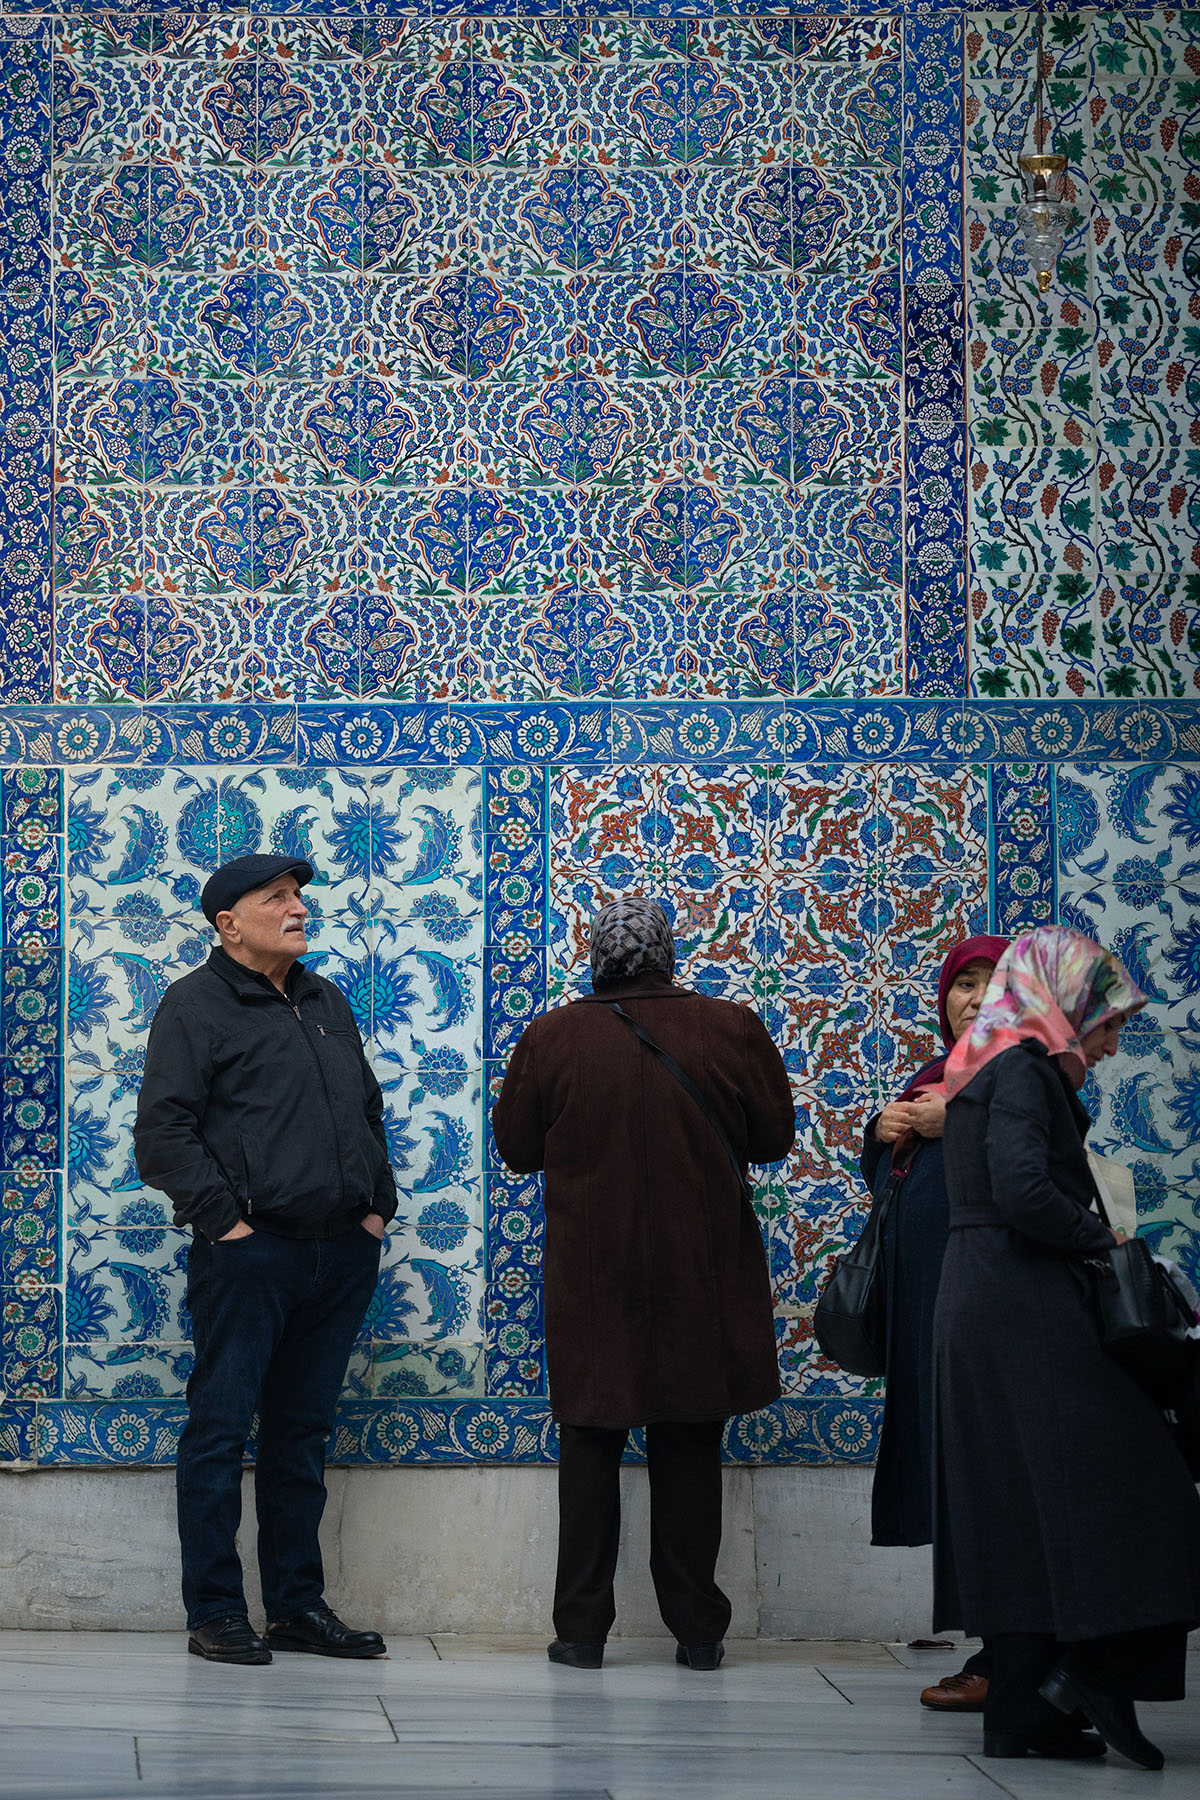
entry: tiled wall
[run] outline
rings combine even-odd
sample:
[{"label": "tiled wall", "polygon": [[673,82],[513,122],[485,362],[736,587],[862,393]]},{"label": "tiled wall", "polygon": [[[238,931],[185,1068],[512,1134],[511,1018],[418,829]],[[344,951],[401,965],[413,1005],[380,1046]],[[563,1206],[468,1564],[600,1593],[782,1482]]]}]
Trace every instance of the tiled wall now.
[{"label": "tiled wall", "polygon": [[1196,468],[1197,16],[1163,11],[1052,14],[1051,106],[1068,141],[1079,225],[1044,301],[1011,251],[1011,186],[1031,89],[1029,15],[912,8],[517,5],[470,8],[7,11],[0,25],[2,627],[0,841],[2,1453],[53,1464],[170,1461],[189,1357],[181,1235],[131,1166],[129,1127],[148,1024],[163,988],[205,953],[197,888],[222,856],[274,846],[315,860],[316,964],[347,990],[387,1094],[402,1212],[350,1374],[333,1452],[341,1461],[543,1460],[553,1453],[542,1360],[539,1185],[497,1168],[485,1110],[524,1022],[578,987],[589,910],[636,883],[673,912],[686,981],[755,1004],[785,1050],[797,1097],[797,1152],[757,1182],[776,1295],[784,1401],[729,1431],[735,1460],[863,1460],[873,1452],[879,1397],[814,1353],[809,1316],[822,1273],[863,1214],[853,1157],[861,1121],[929,1050],[936,963],[959,934],[1066,917],[1119,946],[1156,999],[1092,1101],[1100,1144],[1133,1165],[1147,1233],[1196,1267],[1200,685]]},{"label": "tiled wall", "polygon": [[969,316],[970,470],[973,691],[980,694],[1197,696],[1200,651],[1200,433],[1196,359],[1200,343],[1200,83],[1200,31],[1194,11],[1059,11],[1046,25],[1047,93],[1060,147],[1067,152],[1077,228],[1068,240],[1052,292],[1039,301],[1012,253],[1016,160],[1029,136],[1035,41],[1028,14],[967,14],[967,219],[972,256]]}]

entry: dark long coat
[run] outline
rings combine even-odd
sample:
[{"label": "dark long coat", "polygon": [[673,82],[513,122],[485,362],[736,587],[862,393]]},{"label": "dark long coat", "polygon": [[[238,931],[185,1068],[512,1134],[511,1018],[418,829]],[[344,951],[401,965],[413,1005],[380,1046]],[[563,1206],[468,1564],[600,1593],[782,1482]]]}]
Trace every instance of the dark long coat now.
[{"label": "dark long coat", "polygon": [[[920,1140],[907,1174],[896,1189],[881,1237],[881,1251],[887,1292],[884,1407],[878,1456],[872,1491],[872,1544],[918,1546],[932,1542],[933,1321],[949,1227],[941,1139]],[[862,1172],[877,1199],[892,1172],[892,1147],[872,1138],[869,1125],[859,1161]]]},{"label": "dark long coat", "polygon": [[1160,1414],[1133,1378],[1103,1351],[1089,1300],[1085,1259],[1112,1246],[1112,1236],[1093,1213],[1083,1140],[1089,1121],[1074,1091],[1041,1045],[1028,1040],[988,1062],[948,1108],[943,1144],[951,1226],[935,1319],[935,1629],[962,1628],[973,1634],[1050,1633],[1065,1643],[1200,1619],[1200,1498]]},{"label": "dark long coat", "polygon": [[709,1099],[742,1163],[779,1161],[794,1141],[794,1108],[782,1058],[751,1009],[674,986],[650,973],[607,986],[596,996],[558,1008],[528,1026],[514,1052],[491,1120],[498,1150],[510,1169],[546,1175],[546,1339],[551,1402],[556,1418],[578,1425],[609,1426],[722,1418],[766,1405],[780,1393],[769,1278],[760,1228],[718,1139],[690,1096],[604,1002],[615,999],[678,1062]]}]

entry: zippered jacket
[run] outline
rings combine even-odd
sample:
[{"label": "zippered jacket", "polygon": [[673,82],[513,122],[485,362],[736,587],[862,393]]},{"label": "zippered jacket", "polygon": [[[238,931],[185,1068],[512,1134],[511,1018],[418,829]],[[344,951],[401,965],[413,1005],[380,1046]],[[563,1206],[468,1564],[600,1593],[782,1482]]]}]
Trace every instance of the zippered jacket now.
[{"label": "zippered jacket", "polygon": [[194,1227],[215,1242],[243,1219],[256,1228],[295,1238],[325,1238],[349,1229],[372,1210],[390,1220],[398,1206],[382,1122],[383,1101],[348,1003],[336,986],[297,963],[289,973],[284,996],[267,979],[216,948],[205,964],[171,985],[158,1007],[149,1036],[134,1133],[136,1162],[142,1178],[173,1201],[175,1222]]}]

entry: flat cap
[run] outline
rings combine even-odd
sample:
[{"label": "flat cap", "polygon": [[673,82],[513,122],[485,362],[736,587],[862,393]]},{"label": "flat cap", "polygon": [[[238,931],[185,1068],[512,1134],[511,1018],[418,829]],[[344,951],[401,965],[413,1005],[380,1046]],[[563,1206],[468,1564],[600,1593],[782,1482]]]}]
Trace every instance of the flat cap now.
[{"label": "flat cap", "polygon": [[313,878],[313,869],[306,861],[285,855],[245,855],[226,863],[216,870],[206,883],[201,894],[201,907],[206,918],[214,925],[220,912],[231,908],[242,896],[271,882],[285,874],[294,874],[301,888]]}]

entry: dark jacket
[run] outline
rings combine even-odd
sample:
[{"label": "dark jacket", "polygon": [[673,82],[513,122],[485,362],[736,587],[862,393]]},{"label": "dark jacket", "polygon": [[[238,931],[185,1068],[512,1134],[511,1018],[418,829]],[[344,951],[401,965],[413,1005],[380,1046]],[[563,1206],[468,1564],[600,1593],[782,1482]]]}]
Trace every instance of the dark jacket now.
[{"label": "dark jacket", "polygon": [[781,1160],[794,1140],[794,1109],[784,1063],[761,1022],[749,1008],[672,986],[664,977],[649,974],[611,985],[600,995],[556,1009],[527,1027],[513,1055],[491,1120],[500,1155],[518,1173],[546,1169],[546,1334],[551,1401],[555,1417],[574,1424],[618,1427],[657,1421],[702,1421],[756,1409],[780,1394],[770,1285],[760,1227],[719,1140],[689,1095],[604,1002],[614,999],[677,1060],[709,1099],[742,1163]]},{"label": "dark jacket", "polygon": [[1086,1259],[1111,1247],[1113,1237],[1088,1207],[1092,1192],[1083,1142],[1089,1120],[1075,1092],[1042,1046],[1027,1039],[986,1065],[948,1108],[943,1143],[951,1225],[935,1319],[935,1629],[962,1628],[973,1634],[1049,1633],[1065,1642],[1200,1620],[1200,1499],[1160,1413],[1131,1376],[1103,1351],[1090,1299]]},{"label": "dark jacket", "polygon": [[350,1007],[336,986],[297,963],[288,974],[286,998],[265,978],[215,948],[203,966],[168,987],[150,1030],[134,1132],[137,1167],[145,1182],[166,1192],[174,1204],[176,1223],[193,1226],[215,1241],[242,1219],[278,1235],[305,1238],[331,1236],[359,1222],[371,1209],[390,1219],[397,1207],[382,1121],[382,1095],[368,1064]]},{"label": "dark jacket", "polygon": [[[916,1546],[932,1542],[933,1321],[948,1233],[948,1211],[941,1139],[920,1140],[892,1200],[880,1242],[887,1293],[884,1409],[872,1494],[872,1544]],[[873,1120],[865,1135],[859,1167],[877,1200],[892,1173],[892,1147],[872,1137]]]}]

